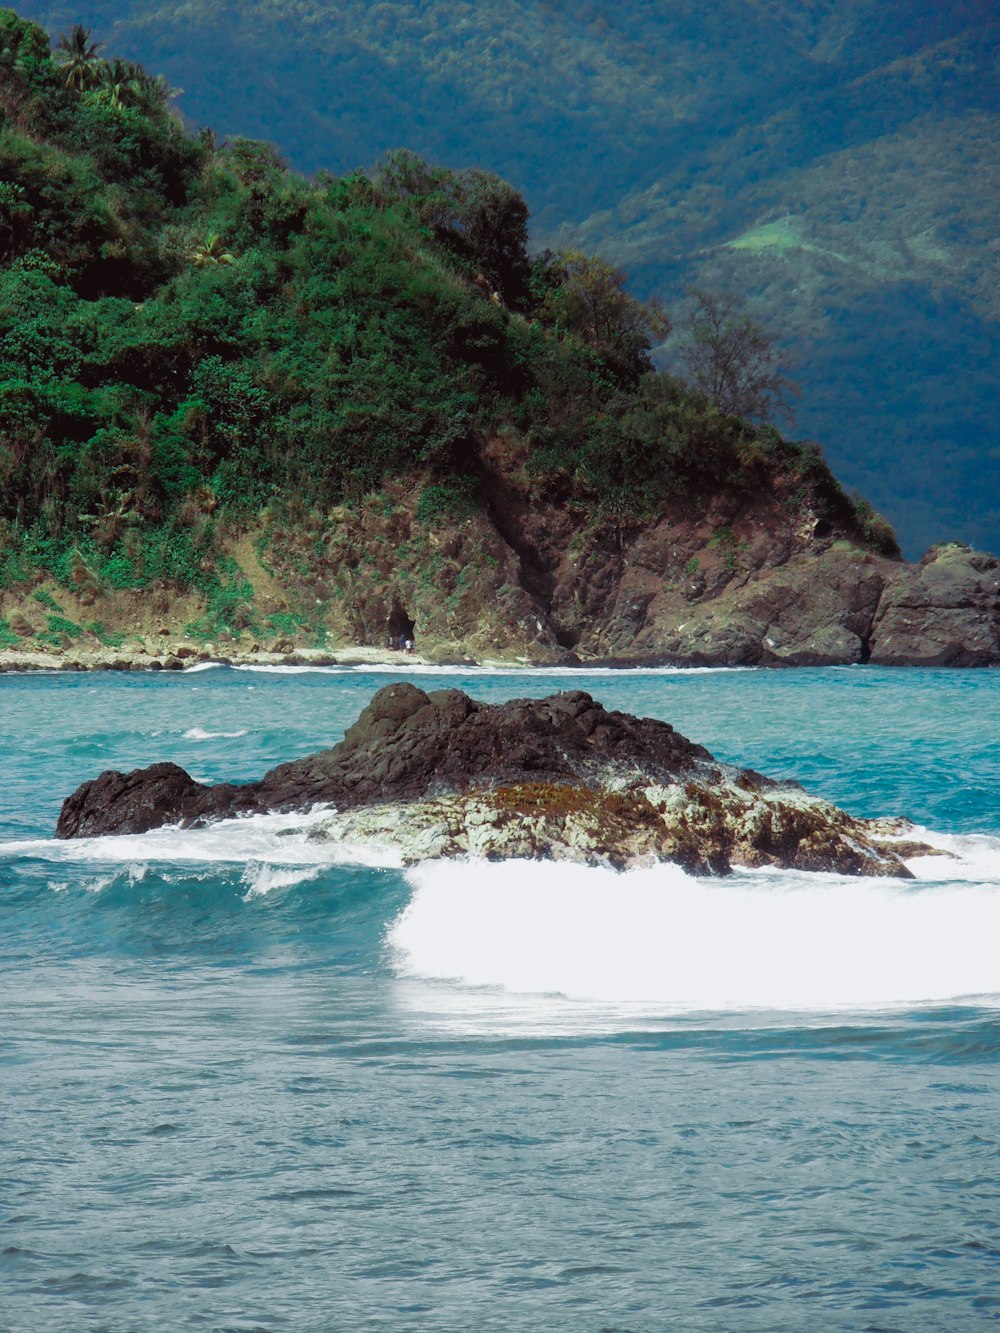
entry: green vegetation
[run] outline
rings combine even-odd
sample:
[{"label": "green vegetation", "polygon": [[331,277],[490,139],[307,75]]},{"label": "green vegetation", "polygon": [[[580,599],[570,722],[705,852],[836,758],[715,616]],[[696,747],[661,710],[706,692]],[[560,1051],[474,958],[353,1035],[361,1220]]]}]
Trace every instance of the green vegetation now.
[{"label": "green vegetation", "polygon": [[458,521],[472,512],[474,502],[467,488],[461,489],[453,485],[437,483],[425,486],[422,490],[417,503],[416,516],[420,521],[429,525]]},{"label": "green vegetation", "polygon": [[95,636],[103,646],[118,648],[122,647],[125,641],[125,636],[120,632],[108,630],[101,621],[88,623],[84,628]]},{"label": "green vegetation", "polygon": [[[535,243],[600,252],[628,269],[634,293],[673,299],[689,285],[736,293],[796,351],[800,429],[824,442],[836,472],[890,512],[913,553],[952,535],[1000,550],[1000,424],[994,409],[1000,304],[996,186],[1000,165],[1000,26],[989,0],[960,0],[944,5],[863,0],[723,0],[655,5],[645,0],[511,5],[507,0],[337,0],[198,0],[87,0],[85,13],[103,41],[185,87],[184,110],[197,123],[282,143],[303,171],[370,164],[392,144],[407,143],[434,161],[487,163],[523,191],[533,210]],[[23,12],[60,30],[76,15],[60,0],[27,0]]]},{"label": "green vegetation", "polygon": [[[433,168],[411,153],[392,152],[371,172],[307,180],[288,171],[273,147],[244,138],[220,146],[211,133],[189,134],[172,108],[169,89],[138,66],[102,58],[89,33],[77,27],[52,50],[42,30],[0,9],[0,450],[0,551],[8,583],[44,569],[88,604],[102,591],[168,583],[202,593],[208,609],[188,630],[198,638],[255,627],[250,584],[220,553],[220,534],[257,522],[265,507],[275,528],[309,527],[311,514],[376,493],[388,477],[422,481],[417,517],[427,524],[456,522],[483,502],[485,443],[498,435],[524,450],[529,484],[620,533],[680,496],[697,505],[721,487],[750,489],[779,472],[807,473],[813,499],[849,524],[855,513],[821,462],[772,431],[729,414],[708,396],[651,367],[650,349],[669,327],[658,306],[630,297],[620,270],[580,251],[527,254],[527,207],[514,189],[486,171]],[[81,635],[50,596],[46,641]]]},{"label": "green vegetation", "polygon": [[60,615],[50,615],[47,619],[47,628],[36,636],[38,642],[46,646],[58,648],[64,644],[81,638],[85,631],[77,624]]},{"label": "green vegetation", "polygon": [[729,574],[735,573],[738,569],[741,555],[745,552],[748,545],[744,542],[738,542],[729,526],[723,526],[716,531],[708,544],[718,551],[721,557],[724,567]]},{"label": "green vegetation", "polygon": [[866,543],[878,553],[890,556],[898,555],[898,545],[894,531],[886,519],[875,511],[870,502],[865,499],[855,496],[854,501],[855,515]]}]

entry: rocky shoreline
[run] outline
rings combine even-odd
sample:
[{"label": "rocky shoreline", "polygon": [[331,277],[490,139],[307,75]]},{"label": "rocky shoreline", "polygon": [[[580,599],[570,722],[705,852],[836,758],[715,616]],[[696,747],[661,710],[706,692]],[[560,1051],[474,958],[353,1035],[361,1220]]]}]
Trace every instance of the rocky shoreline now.
[{"label": "rocky shoreline", "polygon": [[320,804],[331,811],[309,836],[337,842],[375,844],[393,849],[404,863],[454,856],[567,860],[622,869],[662,861],[677,862],[693,873],[723,874],[735,867],[777,866],[867,876],[910,877],[902,858],[905,824],[858,819],[793,784],[723,763],[661,721],[609,711],[582,690],[496,704],[479,703],[458,690],[424,691],[402,681],[379,690],[337,746],[275,768],[248,785],[201,785],[175,764],[160,763],[125,774],[110,770],[83,784],[64,803],[56,829],[59,839],[137,833],[168,825],[196,826],[257,813],[313,811]]},{"label": "rocky shoreline", "polygon": [[[159,614],[152,633],[142,625],[141,599],[136,596],[119,606],[110,597],[101,610],[114,645],[78,623],[94,611],[77,607],[70,592],[55,587],[42,609],[34,605],[30,626],[8,595],[0,610],[0,671],[180,670],[203,663],[312,666],[417,665],[763,667],[854,665],[979,667],[1000,665],[1000,560],[955,543],[933,549],[917,565],[893,561],[836,541],[791,554],[769,550],[755,555],[752,568],[727,570],[703,533],[690,542],[702,555],[687,562],[691,573],[671,577],[654,529],[606,566],[564,569],[565,588],[543,598],[509,582],[503,595],[485,584],[470,592],[468,621],[439,624],[440,604],[407,599],[408,622],[416,621],[419,651],[409,654],[385,648],[386,592],[371,591],[363,632],[346,624],[330,624],[316,647],[317,634],[304,632],[270,640],[227,631],[214,641],[186,636],[186,614]],[[20,642],[2,632],[8,623],[25,632]],[[41,627],[45,621],[73,630],[60,636]],[[741,551],[740,560],[749,560],[750,529]],[[677,565],[689,546],[670,558]]]}]

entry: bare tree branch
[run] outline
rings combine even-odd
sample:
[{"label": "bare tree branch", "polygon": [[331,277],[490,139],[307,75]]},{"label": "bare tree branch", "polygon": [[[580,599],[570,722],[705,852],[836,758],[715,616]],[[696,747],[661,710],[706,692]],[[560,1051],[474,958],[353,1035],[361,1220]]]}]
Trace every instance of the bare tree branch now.
[{"label": "bare tree branch", "polygon": [[779,360],[777,337],[744,313],[735,297],[692,288],[689,293],[695,302],[680,345],[680,355],[694,384],[724,413],[762,420],[780,419],[788,423],[793,419],[790,400],[798,396],[799,387],[786,376]]}]

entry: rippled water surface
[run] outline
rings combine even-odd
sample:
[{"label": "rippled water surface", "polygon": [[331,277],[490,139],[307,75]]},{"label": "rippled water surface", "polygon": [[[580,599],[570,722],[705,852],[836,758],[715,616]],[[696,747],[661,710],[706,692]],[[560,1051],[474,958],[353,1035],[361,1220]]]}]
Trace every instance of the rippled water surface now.
[{"label": "rippled water surface", "polygon": [[455,684],[487,700],[582,686],[610,706],[663,717],[722,757],[796,780],[862,814],[905,813],[948,855],[913,862],[917,881],[864,882],[775,872],[696,882],[670,866],[623,876],[562,866],[454,863],[403,873],[383,849],[330,847],[309,838],[307,819],[265,818],[200,830],[58,844],[49,837],[63,796],[99,770],[173,759],[203,780],[252,778],[274,763],[337,741],[387,672],[215,670],[168,676],[0,676],[5,765],[0,795],[0,1328],[7,1330],[285,1329],[964,1330],[1000,1323],[1000,673],[876,671],[409,674],[426,689]]}]

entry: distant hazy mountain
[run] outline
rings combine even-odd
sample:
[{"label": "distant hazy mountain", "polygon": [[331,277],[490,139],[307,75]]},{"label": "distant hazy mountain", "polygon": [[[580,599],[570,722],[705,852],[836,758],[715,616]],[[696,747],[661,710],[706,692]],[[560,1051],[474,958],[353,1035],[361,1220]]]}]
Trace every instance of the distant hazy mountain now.
[{"label": "distant hazy mountain", "polygon": [[656,292],[672,306],[691,282],[745,294],[758,314],[783,332],[798,356],[799,432],[821,440],[837,473],[886,510],[909,553],[949,536],[1000,550],[1000,414],[997,410],[1000,339],[1000,25],[994,0],[953,0],[941,6],[908,0],[699,0],[573,0],[382,0],[79,0],[16,6],[55,32],[82,21],[96,36],[187,90],[180,103],[191,121],[277,142],[298,169],[339,171],[371,163],[390,147],[404,145],[447,165],[484,165],[513,181],[533,206],[535,243],[597,249],[625,265],[640,296]]}]

